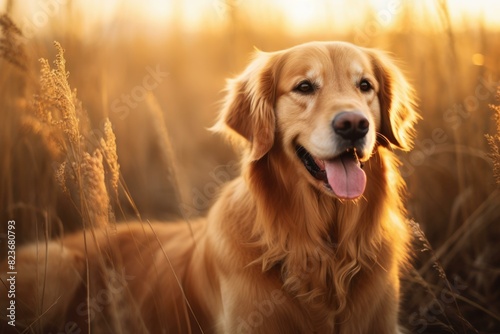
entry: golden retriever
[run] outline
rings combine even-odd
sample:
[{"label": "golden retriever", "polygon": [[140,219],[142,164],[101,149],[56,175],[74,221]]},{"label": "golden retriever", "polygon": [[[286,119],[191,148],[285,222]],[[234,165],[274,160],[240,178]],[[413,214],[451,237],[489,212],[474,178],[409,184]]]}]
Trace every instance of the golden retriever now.
[{"label": "golden retriever", "polygon": [[[411,148],[413,127],[416,117],[413,90],[392,60],[384,53],[343,42],[311,42],[273,53],[259,52],[241,75],[229,82],[227,96],[215,129],[244,146],[241,164],[242,174],[224,187],[205,220],[177,223],[124,223],[106,230],[81,232],[47,244],[29,245],[17,251],[16,304],[16,330],[30,327],[28,331],[81,333],[398,333],[399,276],[407,258],[409,235],[403,203],[404,187],[393,148]],[[2,283],[8,288],[7,264],[1,266]],[[2,289],[2,313],[9,306]],[[4,321],[4,329],[14,330]]]}]

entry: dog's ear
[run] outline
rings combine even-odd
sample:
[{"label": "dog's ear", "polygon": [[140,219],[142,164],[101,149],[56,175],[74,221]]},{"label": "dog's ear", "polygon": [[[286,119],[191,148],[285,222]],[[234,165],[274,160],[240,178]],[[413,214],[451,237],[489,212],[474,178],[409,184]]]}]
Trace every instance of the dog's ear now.
[{"label": "dog's ear", "polygon": [[255,58],[240,76],[228,81],[226,97],[218,121],[212,130],[228,134],[231,139],[234,133],[239,137],[244,138],[251,146],[250,160],[255,161],[261,159],[271,148],[274,142],[274,136],[276,124],[274,109],[276,90],[277,62],[278,54],[258,52]]},{"label": "dog's ear", "polygon": [[381,127],[377,136],[380,144],[387,147],[393,145],[404,150],[409,150],[413,147],[414,131],[414,123],[420,118],[416,110],[415,95],[413,89],[406,79],[401,71],[390,57],[384,53],[376,50],[371,49],[366,51],[371,57],[375,75],[380,86],[378,95],[381,113]]}]

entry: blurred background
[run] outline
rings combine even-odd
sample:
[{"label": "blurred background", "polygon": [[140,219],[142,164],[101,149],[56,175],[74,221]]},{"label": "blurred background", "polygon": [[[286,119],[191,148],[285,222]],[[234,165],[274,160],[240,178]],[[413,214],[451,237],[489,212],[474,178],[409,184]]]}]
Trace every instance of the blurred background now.
[{"label": "blurred background", "polygon": [[[312,40],[341,40],[392,52],[416,90],[423,120],[418,123],[415,149],[409,153],[398,153],[402,161],[401,172],[407,181],[409,197],[407,205],[415,233],[415,260],[404,281],[404,311],[400,321],[413,333],[500,333],[500,191],[495,182],[495,170],[499,170],[500,127],[493,116],[498,112],[497,90],[500,85],[500,2],[493,0],[458,1],[434,0],[405,1],[401,0],[274,0],[152,0],[144,1],[0,0],[0,90],[0,220],[17,220],[18,243],[54,237],[82,227],[82,211],[75,199],[84,189],[63,189],[57,176],[66,151],[53,138],[53,125],[39,121],[33,106],[44,90],[40,77],[40,58],[55,60],[57,51],[52,42],[58,41],[64,49],[69,83],[81,105],[79,117],[86,127],[82,134],[94,138],[103,137],[105,118],[110,118],[116,138],[116,151],[120,168],[120,186],[116,196],[110,196],[109,220],[142,219],[189,219],[205,214],[221,185],[238,174],[237,156],[227,143],[207,130],[214,122],[227,78],[235,76],[244,69],[255,49],[274,51]],[[6,238],[5,231],[0,231],[2,241]]]}]

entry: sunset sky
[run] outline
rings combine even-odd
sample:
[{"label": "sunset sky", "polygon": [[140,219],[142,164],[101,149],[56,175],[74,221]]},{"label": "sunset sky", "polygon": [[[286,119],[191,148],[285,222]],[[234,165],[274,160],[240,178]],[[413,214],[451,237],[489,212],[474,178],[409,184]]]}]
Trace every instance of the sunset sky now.
[{"label": "sunset sky", "polygon": [[[23,0],[23,2],[13,1],[13,14],[18,20],[25,21],[41,26],[53,17],[60,16],[69,4],[73,10],[83,17],[87,24],[112,22],[113,19],[140,19],[149,23],[162,25],[174,20],[188,30],[195,30],[208,25],[212,27],[225,23],[236,12],[241,13],[248,19],[257,23],[278,20],[294,33],[308,32],[320,29],[340,29],[366,23],[366,13],[371,9],[377,23],[389,28],[401,13],[406,2],[401,0],[312,0],[191,0],[187,1],[173,0],[106,0],[71,1],[65,0]],[[457,30],[464,27],[464,18],[471,26],[474,22],[483,21],[490,28],[500,29],[500,0],[476,0],[472,1],[448,0],[449,12]],[[412,1],[415,14],[427,17],[440,15],[437,9],[439,1],[431,0]],[[8,0],[0,0],[1,7],[6,8]]]}]

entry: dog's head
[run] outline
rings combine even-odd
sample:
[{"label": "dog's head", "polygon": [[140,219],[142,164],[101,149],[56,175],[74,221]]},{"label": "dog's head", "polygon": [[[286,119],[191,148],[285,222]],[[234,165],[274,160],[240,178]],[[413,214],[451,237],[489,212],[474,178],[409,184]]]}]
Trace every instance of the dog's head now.
[{"label": "dog's head", "polygon": [[257,162],[272,150],[273,146],[279,145],[289,159],[289,168],[294,168],[315,187],[328,194],[343,199],[355,199],[362,195],[366,184],[366,175],[362,168],[364,162],[370,158],[377,146],[392,147],[407,149],[411,148],[413,124],[417,117],[414,108],[413,91],[400,71],[389,57],[380,51],[362,48],[343,42],[312,42],[274,53],[259,52],[253,61],[239,77],[229,82],[227,97],[216,129],[230,129],[250,144],[250,159]]}]

